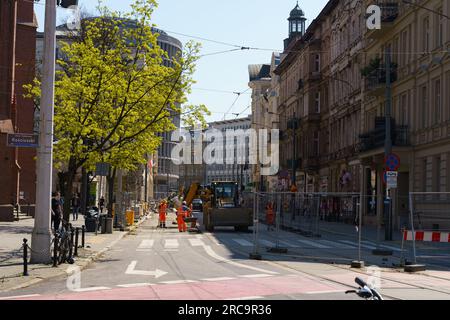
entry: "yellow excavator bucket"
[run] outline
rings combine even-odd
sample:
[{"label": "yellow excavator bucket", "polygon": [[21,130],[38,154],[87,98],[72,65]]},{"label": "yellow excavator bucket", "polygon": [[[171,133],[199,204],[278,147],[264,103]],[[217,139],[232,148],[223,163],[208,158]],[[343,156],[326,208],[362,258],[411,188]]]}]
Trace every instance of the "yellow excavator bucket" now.
[{"label": "yellow excavator bucket", "polygon": [[192,183],[190,187],[187,195],[185,200],[188,206],[190,205],[197,194],[198,189],[200,186],[200,184],[198,183]]}]

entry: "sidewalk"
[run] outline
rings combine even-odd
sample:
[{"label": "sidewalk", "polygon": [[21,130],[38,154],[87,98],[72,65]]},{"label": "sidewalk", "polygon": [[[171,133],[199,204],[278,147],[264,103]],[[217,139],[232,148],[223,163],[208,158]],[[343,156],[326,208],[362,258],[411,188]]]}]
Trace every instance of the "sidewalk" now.
[{"label": "sidewalk", "polygon": [[[0,222],[0,292],[4,292],[26,287],[47,279],[66,275],[66,271],[69,266],[79,266],[82,270],[112,247],[125,236],[136,229],[138,226],[146,220],[147,216],[144,216],[140,221],[126,231],[122,232],[114,230],[113,234],[104,234],[86,233],[85,240],[85,248],[78,248],[78,257],[74,257],[75,261],[75,265],[66,264],[62,264],[55,268],[51,264],[47,265],[40,264],[28,265],[28,270],[29,276],[23,276],[23,253],[22,246],[24,238],[28,239],[28,244],[31,248],[31,237],[34,223],[34,219],[30,217],[16,222]],[[74,227],[81,227],[84,223],[84,217],[80,216],[78,221],[70,221]],[[80,232],[79,245],[81,245],[81,234]]]}]

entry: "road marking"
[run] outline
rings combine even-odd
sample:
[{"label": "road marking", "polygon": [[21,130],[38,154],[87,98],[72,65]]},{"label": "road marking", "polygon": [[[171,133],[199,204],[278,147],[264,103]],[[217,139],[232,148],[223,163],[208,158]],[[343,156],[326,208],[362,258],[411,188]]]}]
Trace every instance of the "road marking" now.
[{"label": "road marking", "polygon": [[203,246],[205,245],[203,241],[200,239],[196,238],[194,239],[188,239],[191,245],[192,246],[194,247]]},{"label": "road marking", "polygon": [[225,277],[219,277],[217,278],[212,278],[200,279],[203,281],[208,281],[212,282],[219,281],[223,281],[234,280],[237,278]]},{"label": "road marking", "polygon": [[179,247],[179,243],[177,239],[169,239],[165,240],[165,248],[168,249],[174,249]]},{"label": "road marking", "polygon": [[[380,244],[380,247],[393,250],[394,251],[400,252],[402,250],[396,247],[385,245],[384,244]],[[367,245],[375,246],[376,248],[376,244],[372,242],[366,241],[360,241],[363,243]]]},{"label": "road marking", "polygon": [[153,277],[158,278],[167,274],[169,273],[162,270],[157,269],[153,271],[136,270],[135,268],[137,264],[137,261],[132,261],[125,272],[125,274],[138,275],[151,276],[155,276]]},{"label": "road marking", "polygon": [[264,297],[260,296],[250,296],[248,297],[242,297],[238,298],[224,299],[227,300],[255,300],[264,299]]},{"label": "road marking", "polygon": [[338,248],[349,249],[354,249],[358,247],[355,245],[344,244],[336,241],[337,242],[326,240],[320,240],[321,243],[327,245],[334,246]]},{"label": "road marking", "polygon": [[219,255],[209,246],[204,246],[206,253],[212,257],[220,261],[236,266],[260,272],[261,273],[276,274],[280,274],[277,272],[275,272],[262,269],[235,262],[225,258]]},{"label": "road marking", "polygon": [[231,239],[235,242],[242,246],[246,246],[249,247],[254,245],[250,242],[244,239]]},{"label": "road marking", "polygon": [[138,249],[138,250],[142,250],[143,249],[147,250],[152,248],[154,244],[154,240],[152,239],[145,239],[147,240],[142,240],[142,241],[139,246]]},{"label": "road marking", "polygon": [[72,291],[77,292],[86,292],[95,291],[110,290],[110,288],[108,287],[92,287],[88,288],[81,288],[72,290]]},{"label": "road marking", "polygon": [[118,285],[118,287],[129,288],[141,287],[152,286],[156,284],[146,283],[135,283],[137,284],[132,284]]},{"label": "road marking", "polygon": [[[368,245],[361,243],[361,247],[373,250],[374,249],[376,249],[376,247],[371,245]],[[358,246],[358,244],[354,242],[347,240],[340,240],[340,242],[346,243],[352,245]]]},{"label": "road marking", "polygon": [[259,240],[260,243],[268,247],[273,247],[276,245],[272,242],[267,240],[261,239],[263,240]]},{"label": "road marking", "polygon": [[243,275],[238,277],[251,278],[258,278],[271,277],[274,275],[262,274],[255,274],[251,275]]},{"label": "road marking", "polygon": [[293,248],[297,248],[301,245],[298,244],[294,244],[290,242],[284,241],[279,241],[279,243],[280,243],[286,246],[286,247]]},{"label": "road marking", "polygon": [[176,280],[174,281],[164,281],[159,283],[166,284],[180,284],[191,283],[195,283],[199,281],[189,280]]},{"label": "road marking", "polygon": [[311,246],[316,248],[325,249],[330,249],[331,247],[323,245],[319,243],[307,240],[296,240],[308,246]]},{"label": "road marking", "polygon": [[40,296],[39,294],[32,294],[28,295],[15,296],[5,297],[0,297],[0,300],[18,299],[24,298],[28,298]]},{"label": "road marking", "polygon": [[178,252],[178,249],[167,249],[163,250],[166,252]]},{"label": "road marking", "polygon": [[343,293],[346,291],[344,290],[328,290],[326,291],[318,291],[310,292],[306,292],[306,294],[311,294],[309,295],[316,294],[320,294],[337,293]]}]

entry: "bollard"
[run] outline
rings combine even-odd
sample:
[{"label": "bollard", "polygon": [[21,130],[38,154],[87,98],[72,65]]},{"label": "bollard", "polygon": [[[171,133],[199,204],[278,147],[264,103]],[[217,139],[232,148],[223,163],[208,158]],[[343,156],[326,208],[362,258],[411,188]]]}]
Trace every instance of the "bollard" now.
[{"label": "bollard", "polygon": [[70,242],[69,251],[69,255],[67,259],[69,259],[73,257],[73,242],[74,234],[73,229],[70,225]]},{"label": "bollard", "polygon": [[78,255],[78,245],[79,233],[79,229],[77,226],[75,234],[75,247],[74,256],[77,257]]},{"label": "bollard", "polygon": [[85,246],[85,225],[83,225],[82,228],[82,243],[81,247],[84,248]]},{"label": "bollard", "polygon": [[27,239],[23,239],[23,259],[24,263],[23,268],[24,266],[23,272],[23,276],[28,276],[28,250]]},{"label": "bollard", "polygon": [[57,267],[58,248],[58,236],[56,233],[54,240],[54,255],[53,259],[54,259],[53,263],[53,267]]}]

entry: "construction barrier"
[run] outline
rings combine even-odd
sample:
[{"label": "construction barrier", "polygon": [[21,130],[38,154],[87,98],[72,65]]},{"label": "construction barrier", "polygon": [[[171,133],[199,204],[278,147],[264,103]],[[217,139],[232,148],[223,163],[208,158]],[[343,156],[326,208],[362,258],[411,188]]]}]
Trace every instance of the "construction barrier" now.
[{"label": "construction barrier", "polygon": [[130,226],[134,225],[135,219],[135,214],[134,210],[127,210],[126,213],[126,221],[128,226]]},{"label": "construction barrier", "polygon": [[449,243],[450,241],[450,233],[448,232],[435,232],[415,231],[414,233],[411,231],[405,230],[404,232],[404,236],[403,240],[408,241],[413,241],[413,240],[417,241],[428,242],[434,242]]}]

